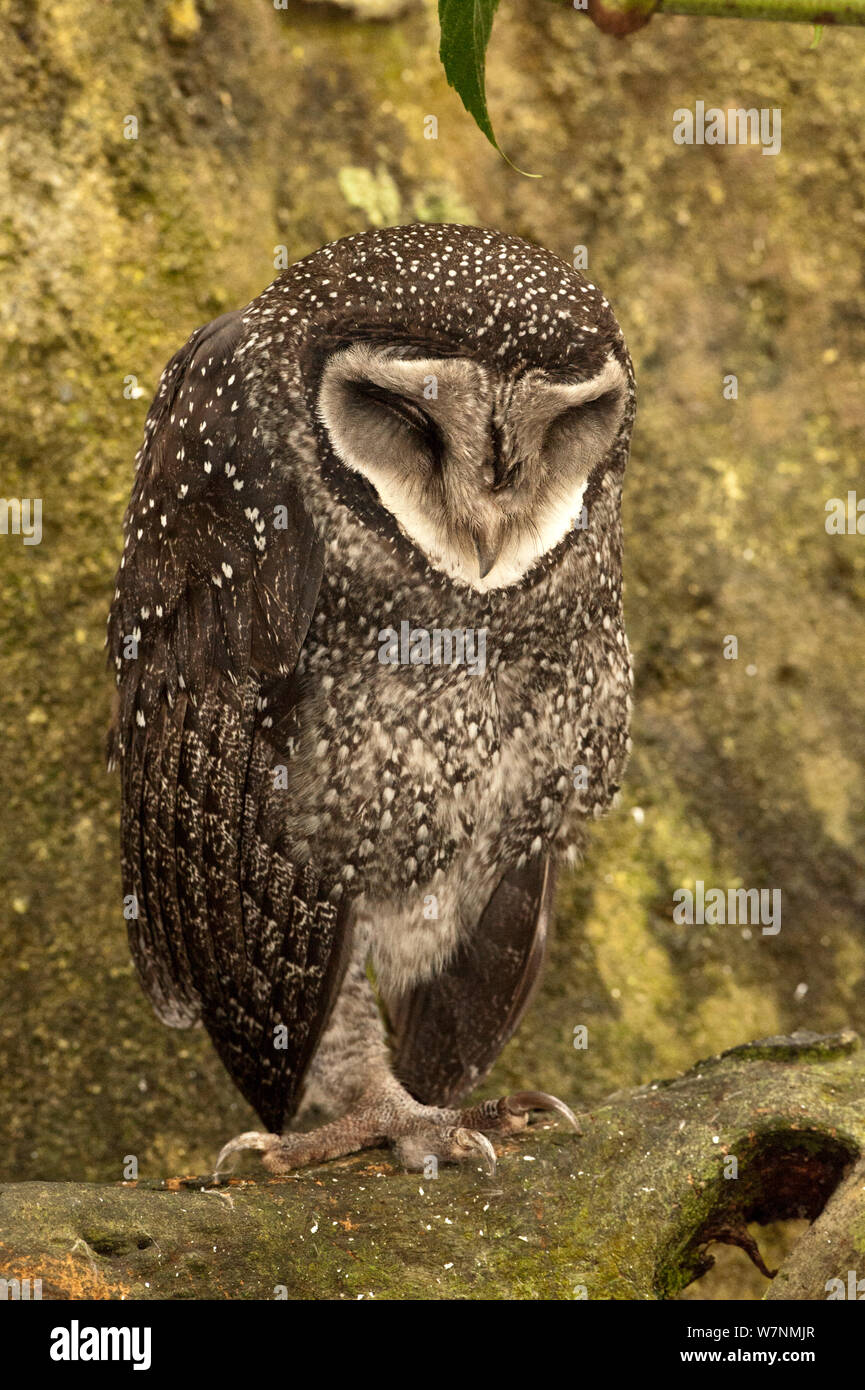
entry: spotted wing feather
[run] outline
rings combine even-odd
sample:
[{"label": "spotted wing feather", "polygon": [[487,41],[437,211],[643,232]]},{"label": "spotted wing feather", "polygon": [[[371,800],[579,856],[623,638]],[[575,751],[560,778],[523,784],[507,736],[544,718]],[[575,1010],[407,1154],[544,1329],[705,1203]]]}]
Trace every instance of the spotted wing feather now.
[{"label": "spotted wing feather", "polygon": [[123,880],[131,949],[143,985],[163,1021],[180,1027],[202,1020],[235,1082],[269,1128],[278,1130],[293,1110],[296,1095],[339,985],[348,947],[347,912],[332,903],[313,869],[293,863],[280,839],[279,800],[272,771],[280,756],[274,725],[290,716],[292,676],[316,603],[323,565],[321,542],[296,492],[265,455],[241,363],[242,315],[235,312],[198,331],[168,365],[149,415],[126,525],[126,542],[109,623],[109,648],[118,676],[118,702],[109,750],[121,767]]}]

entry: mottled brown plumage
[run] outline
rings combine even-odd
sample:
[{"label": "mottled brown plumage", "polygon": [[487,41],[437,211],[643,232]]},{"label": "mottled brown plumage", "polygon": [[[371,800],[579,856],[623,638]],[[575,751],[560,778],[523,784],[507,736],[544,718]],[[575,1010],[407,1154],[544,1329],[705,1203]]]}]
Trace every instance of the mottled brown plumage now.
[{"label": "mottled brown plumage", "polygon": [[[251,305],[197,331],[167,367],[146,424],[108,633],[120,694],[111,747],[122,773],[124,892],[138,903],[129,938],[140,976],[161,1018],[177,1027],[202,1019],[231,1075],[274,1135],[244,1135],[227,1148],[259,1147],[276,1170],[390,1138],[406,1162],[492,1152],[479,1130],[510,1131],[552,1100],[534,1093],[468,1112],[446,1110],[484,1075],[519,1021],[541,966],[557,860],[580,855],[584,821],[610,804],[627,754],[630,666],[621,615],[620,491],[634,409],[630,360],[606,299],[564,262],[517,239],[473,228],[413,226],[346,238],[289,269]],[[387,663],[381,633],[410,629],[485,633],[485,666]],[[342,1115],[321,1131],[276,1137],[298,1109]],[[391,1029],[395,1081],[366,964],[371,961]]]}]

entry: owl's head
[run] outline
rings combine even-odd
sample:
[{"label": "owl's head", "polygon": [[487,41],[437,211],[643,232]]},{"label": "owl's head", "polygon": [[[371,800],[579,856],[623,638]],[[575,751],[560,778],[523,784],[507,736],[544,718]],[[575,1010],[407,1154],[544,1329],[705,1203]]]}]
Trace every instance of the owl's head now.
[{"label": "owl's head", "polygon": [[481,592],[514,584],[583,521],[607,467],[624,466],[633,414],[633,376],[621,333],[605,297],[582,274],[557,257],[518,238],[479,228],[419,224],[349,237],[302,261],[273,286],[298,306],[279,319],[305,335],[307,397],[327,460],[340,476],[357,479],[407,540],[437,569]]},{"label": "owl's head", "polygon": [[334,353],[323,372],[317,408],[334,450],[345,465],[366,477],[402,530],[435,566],[481,590],[514,583],[579,521],[589,480],[606,458],[622,424],[629,388],[623,366],[612,354],[587,378],[574,366],[534,368],[517,373],[495,369],[467,356],[420,356],[405,345],[376,346],[361,341]]}]

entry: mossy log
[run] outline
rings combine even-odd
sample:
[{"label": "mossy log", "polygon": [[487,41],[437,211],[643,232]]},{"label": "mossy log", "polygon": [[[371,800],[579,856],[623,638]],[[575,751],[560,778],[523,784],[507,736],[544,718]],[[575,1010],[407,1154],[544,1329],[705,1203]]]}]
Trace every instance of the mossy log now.
[{"label": "mossy log", "polygon": [[855,1033],[823,1036],[803,1032],[747,1044],[698,1064],[682,1077],[620,1092],[581,1117],[583,1135],[544,1127],[506,1143],[493,1178],[473,1168],[441,1168],[436,1178],[398,1172],[383,1153],[370,1152],[283,1178],[173,1179],[115,1185],[34,1182],[0,1187],[0,1277],[41,1280],[43,1299],[116,1298],[660,1299],[672,1297],[710,1265],[705,1246],[712,1240],[740,1244],[761,1260],[746,1224],[790,1217],[817,1218],[776,1278],[780,1297],[825,1299],[827,1278],[845,1277],[865,1248],[861,1164],[865,1147],[865,1053]]}]

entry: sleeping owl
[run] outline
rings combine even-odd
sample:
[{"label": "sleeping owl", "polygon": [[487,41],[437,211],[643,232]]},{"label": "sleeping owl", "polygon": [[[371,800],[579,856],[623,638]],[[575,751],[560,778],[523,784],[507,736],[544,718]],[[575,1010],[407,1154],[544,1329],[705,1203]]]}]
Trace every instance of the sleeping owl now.
[{"label": "sleeping owl", "polygon": [[203,1023],[230,1075],[266,1127],[227,1142],[216,1166],[240,1150],[258,1150],[273,1173],[388,1143],[409,1169],[435,1160],[496,1162],[491,1138],[516,1132],[545,1110],[577,1124],[563,1101],[533,1090],[460,1108],[517,1027],[542,969],[557,866],[580,859],[587,822],[611,805],[628,755],[631,671],[622,613],[620,497],[635,408],[633,372],[622,334],[603,293],[563,260],[516,237],[466,226],[422,224],[373,231],[334,242],[287,269],[250,304],[197,330],[166,367],[145,425],[108,629],[119,696],[109,745],[122,777],[122,865],[133,959],[159,1018],[177,1028]]}]

